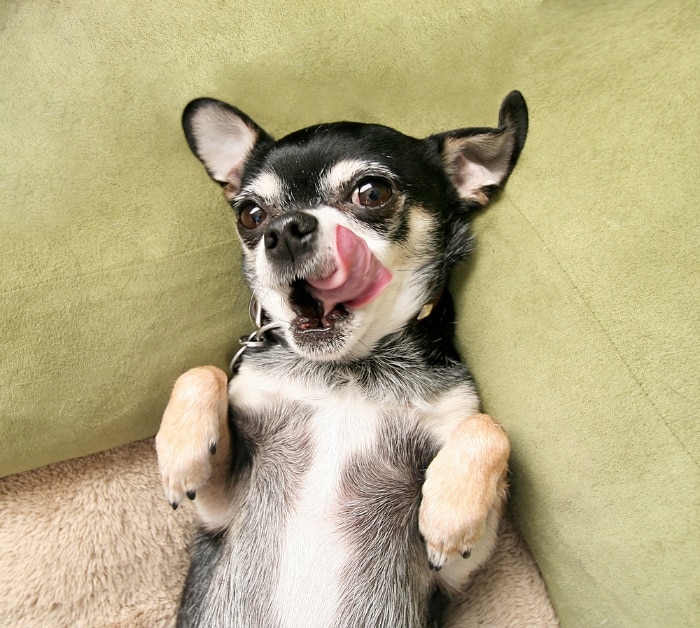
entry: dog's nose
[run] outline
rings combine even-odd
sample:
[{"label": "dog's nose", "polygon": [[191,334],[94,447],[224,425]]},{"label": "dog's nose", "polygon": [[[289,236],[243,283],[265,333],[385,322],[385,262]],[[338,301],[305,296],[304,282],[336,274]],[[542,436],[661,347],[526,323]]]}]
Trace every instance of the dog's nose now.
[{"label": "dog's nose", "polygon": [[313,215],[303,212],[296,211],[283,214],[271,221],[264,235],[264,242],[269,255],[277,261],[286,262],[293,262],[312,250],[314,238],[318,225],[318,221]]}]

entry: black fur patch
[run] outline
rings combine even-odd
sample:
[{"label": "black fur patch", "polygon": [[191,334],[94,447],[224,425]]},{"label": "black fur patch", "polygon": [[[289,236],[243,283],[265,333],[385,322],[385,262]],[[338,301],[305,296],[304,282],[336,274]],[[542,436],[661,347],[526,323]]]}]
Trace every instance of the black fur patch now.
[{"label": "black fur patch", "polygon": [[192,547],[192,555],[197,558],[191,561],[186,579],[176,623],[178,628],[186,628],[200,625],[199,616],[208,590],[208,586],[220,562],[224,533],[214,534],[200,530],[196,534]]}]

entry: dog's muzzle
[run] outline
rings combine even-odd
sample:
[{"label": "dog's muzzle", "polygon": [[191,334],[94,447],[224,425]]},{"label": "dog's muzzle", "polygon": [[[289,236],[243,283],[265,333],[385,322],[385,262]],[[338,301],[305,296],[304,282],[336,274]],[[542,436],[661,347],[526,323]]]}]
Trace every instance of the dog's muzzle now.
[{"label": "dog's muzzle", "polygon": [[337,224],[329,229],[321,229],[318,217],[302,211],[290,211],[275,218],[267,226],[263,238],[266,255],[277,281],[289,287],[289,305],[296,315],[291,327],[298,332],[331,331],[342,321],[346,321],[352,311],[365,305],[378,296],[391,281],[392,274],[371,251],[364,239],[345,226]]}]

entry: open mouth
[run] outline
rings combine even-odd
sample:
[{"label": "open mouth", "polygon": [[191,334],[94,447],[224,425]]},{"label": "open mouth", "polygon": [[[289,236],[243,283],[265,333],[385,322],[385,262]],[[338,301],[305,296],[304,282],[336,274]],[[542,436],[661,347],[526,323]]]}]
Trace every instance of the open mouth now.
[{"label": "open mouth", "polygon": [[371,302],[387,287],[392,278],[391,273],[369,249],[365,241],[350,230],[340,225],[336,229],[334,247],[334,271],[322,277],[311,277],[297,280],[292,283],[290,296],[292,309],[297,315],[292,325],[295,332],[307,333],[314,332],[332,332],[339,324],[350,318],[352,311]]},{"label": "open mouth", "polygon": [[342,304],[336,304],[330,311],[326,311],[323,303],[315,298],[310,291],[311,287],[304,279],[293,282],[290,296],[291,306],[297,317],[291,322],[295,332],[328,332],[335,328],[338,323],[348,318],[351,312]]}]

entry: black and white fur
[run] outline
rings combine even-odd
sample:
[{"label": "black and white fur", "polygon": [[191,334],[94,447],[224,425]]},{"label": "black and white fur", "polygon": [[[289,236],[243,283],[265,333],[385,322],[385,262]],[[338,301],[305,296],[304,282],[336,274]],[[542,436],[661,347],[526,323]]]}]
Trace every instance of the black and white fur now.
[{"label": "black and white fur", "polygon": [[[184,112],[183,123],[188,143],[214,180],[220,183],[238,218],[245,276],[271,330],[264,350],[246,352],[226,391],[225,376],[211,366],[193,370],[179,379],[156,441],[166,497],[175,508],[186,496],[194,500],[201,520],[178,619],[178,626],[252,627],[415,627],[440,625],[444,605],[491,553],[505,497],[507,438],[498,424],[481,414],[474,385],[453,344],[454,312],[445,286],[451,269],[471,250],[470,217],[473,210],[485,206],[509,176],[521,152],[527,132],[527,109],[521,94],[512,91],[501,105],[498,128],[461,129],[416,140],[384,126],[344,122],[310,127],[275,141],[240,110],[210,98],[193,101]],[[356,254],[338,254],[341,233],[364,249],[356,257],[384,277],[380,282],[361,279],[358,299],[327,304],[314,288]],[[352,277],[340,289],[352,290]]]}]

